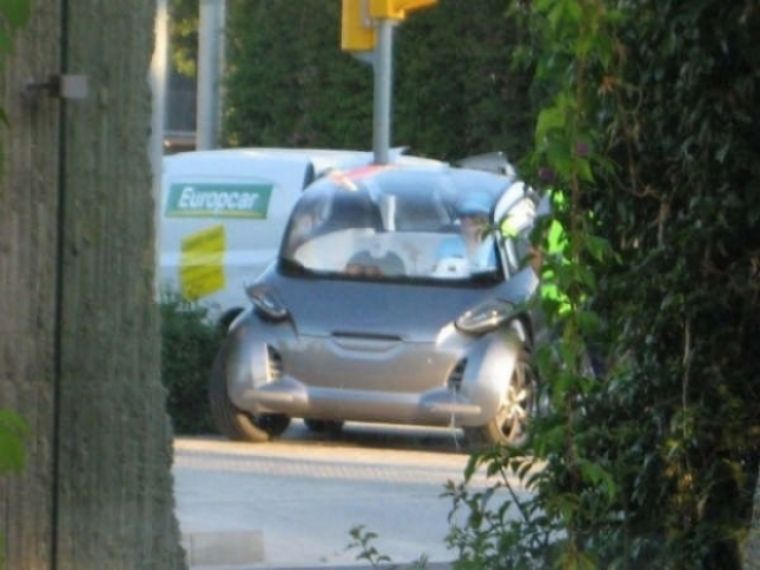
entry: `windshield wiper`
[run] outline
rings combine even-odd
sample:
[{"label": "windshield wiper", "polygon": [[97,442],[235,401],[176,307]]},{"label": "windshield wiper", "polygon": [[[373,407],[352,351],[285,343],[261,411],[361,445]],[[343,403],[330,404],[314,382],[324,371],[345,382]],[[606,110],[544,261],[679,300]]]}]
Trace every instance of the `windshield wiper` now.
[{"label": "windshield wiper", "polygon": [[494,271],[490,271],[486,272],[480,272],[471,274],[470,279],[471,282],[482,284],[485,283],[495,283],[501,281],[500,277],[498,273]]},{"label": "windshield wiper", "polygon": [[289,258],[281,257],[279,260],[280,267],[287,272],[293,274],[304,276],[311,276],[315,275],[315,272],[307,268],[299,262]]}]

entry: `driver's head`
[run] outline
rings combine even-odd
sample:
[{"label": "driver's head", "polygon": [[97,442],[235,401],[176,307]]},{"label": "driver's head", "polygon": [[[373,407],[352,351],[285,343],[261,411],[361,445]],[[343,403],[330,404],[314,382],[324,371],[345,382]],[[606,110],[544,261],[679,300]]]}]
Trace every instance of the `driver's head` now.
[{"label": "driver's head", "polygon": [[487,216],[480,214],[469,214],[460,216],[460,230],[462,234],[468,241],[475,242],[481,240],[488,224],[488,220]]},{"label": "driver's head", "polygon": [[479,242],[482,238],[488,225],[490,210],[489,205],[486,201],[473,196],[465,200],[461,205],[459,209],[460,231],[465,240],[471,243]]}]

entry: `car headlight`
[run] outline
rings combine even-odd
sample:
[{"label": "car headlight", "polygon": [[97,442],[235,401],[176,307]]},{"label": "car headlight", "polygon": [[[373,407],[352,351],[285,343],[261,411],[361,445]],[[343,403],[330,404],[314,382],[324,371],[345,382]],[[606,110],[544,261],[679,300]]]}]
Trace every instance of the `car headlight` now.
[{"label": "car headlight", "polygon": [[280,300],[271,292],[261,288],[251,287],[246,291],[250,299],[259,315],[266,319],[274,321],[281,321],[287,318],[289,314],[287,310]]},{"label": "car headlight", "polygon": [[456,327],[463,332],[470,334],[483,334],[491,331],[501,326],[515,316],[514,305],[505,301],[493,300],[489,300],[463,313],[455,322]]}]

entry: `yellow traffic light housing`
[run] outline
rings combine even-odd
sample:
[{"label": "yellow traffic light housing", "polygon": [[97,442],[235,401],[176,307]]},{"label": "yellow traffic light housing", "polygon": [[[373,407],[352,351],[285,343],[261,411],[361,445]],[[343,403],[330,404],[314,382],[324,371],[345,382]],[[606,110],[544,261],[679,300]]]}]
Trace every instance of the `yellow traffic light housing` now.
[{"label": "yellow traffic light housing", "polygon": [[349,52],[370,52],[374,50],[376,42],[376,36],[374,24],[370,15],[369,4],[369,0],[342,0],[341,43],[341,50]]},{"label": "yellow traffic light housing", "polygon": [[406,18],[407,12],[423,9],[437,4],[439,0],[342,0],[341,43],[341,50],[349,52],[370,52],[374,50],[376,43],[376,20],[385,20],[402,21]]},{"label": "yellow traffic light housing", "polygon": [[433,6],[437,4],[439,0],[370,0],[370,15],[376,19],[389,19],[399,21],[405,20],[407,12],[415,11]]}]

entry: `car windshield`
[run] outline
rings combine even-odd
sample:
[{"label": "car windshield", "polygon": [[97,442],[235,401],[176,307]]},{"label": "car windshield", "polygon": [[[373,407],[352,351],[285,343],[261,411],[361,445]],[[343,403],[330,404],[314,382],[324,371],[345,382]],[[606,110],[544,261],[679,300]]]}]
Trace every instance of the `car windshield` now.
[{"label": "car windshield", "polygon": [[509,183],[509,179],[484,173],[454,169],[438,170],[416,170],[373,167],[345,174],[335,173],[311,186],[296,206],[283,242],[281,254],[282,267],[327,276],[362,279],[390,279],[408,281],[453,281],[468,282],[500,278],[501,272],[498,251],[491,231],[490,216],[495,201]]}]

